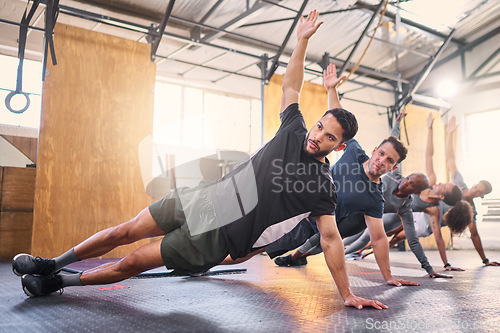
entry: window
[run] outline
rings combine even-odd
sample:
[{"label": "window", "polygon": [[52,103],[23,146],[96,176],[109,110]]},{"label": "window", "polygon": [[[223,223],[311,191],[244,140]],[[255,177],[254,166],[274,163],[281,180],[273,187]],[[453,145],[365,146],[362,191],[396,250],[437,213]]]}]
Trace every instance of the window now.
[{"label": "window", "polygon": [[[8,110],[5,104],[5,99],[10,92],[16,90],[17,77],[17,73],[19,62],[18,58],[8,56],[0,55],[0,90],[0,124],[35,128],[39,128],[40,122],[41,98],[41,93],[42,83],[41,79],[42,69],[42,63],[25,59],[23,65],[23,84],[22,88],[23,92],[28,93],[30,100],[30,105],[28,109],[21,114],[14,113]],[[25,98],[21,95],[17,95],[12,98],[11,103],[12,108],[16,110],[23,108],[26,102]]]},{"label": "window", "polygon": [[185,182],[176,186],[188,185],[186,186],[196,185],[195,180],[191,183],[188,179],[197,177],[197,165],[191,169],[189,165],[185,164],[203,157],[215,154],[220,151],[238,151],[250,154],[259,148],[261,144],[261,104],[259,100],[205,91],[201,89],[166,83],[157,82],[155,90],[155,99],[153,145],[153,178],[174,166],[186,165],[186,167],[176,171],[176,179]]},{"label": "window", "polygon": [[461,161],[464,163],[463,168],[457,163],[458,170],[462,172],[467,185],[472,186],[482,179],[489,181],[492,185],[493,191],[485,198],[500,198],[500,182],[498,176],[498,167],[500,159],[494,146],[500,142],[500,133],[497,126],[500,122],[500,110],[495,110],[467,115],[465,118],[465,130],[463,150]]}]

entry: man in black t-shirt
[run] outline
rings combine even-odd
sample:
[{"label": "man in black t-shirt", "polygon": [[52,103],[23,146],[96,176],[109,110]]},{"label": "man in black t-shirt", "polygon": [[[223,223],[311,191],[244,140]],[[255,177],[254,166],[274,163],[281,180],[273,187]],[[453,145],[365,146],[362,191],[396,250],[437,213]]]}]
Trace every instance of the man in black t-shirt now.
[{"label": "man in black t-shirt", "polygon": [[[13,272],[22,276],[23,289],[28,296],[43,296],[67,286],[114,283],[155,267],[164,266],[190,273],[198,273],[218,264],[229,254],[235,260],[258,250],[289,232],[303,219],[310,215],[316,218],[327,265],[333,277],[346,306],[352,306],[360,309],[364,306],[371,306],[378,309],[388,308],[380,302],[354,296],[350,290],[345,266],[342,241],[336,226],[334,215],[336,203],[336,194],[326,157],[332,150],[340,150],[345,147],[344,142],[352,138],[357,130],[356,118],[349,112],[340,108],[329,110],[308,133],[298,105],[303,78],[305,53],[309,39],[323,22],[317,23],[319,13],[314,9],[305,20],[301,18],[297,31],[297,44],[287,68],[282,87],[281,126],[273,139],[246,161],[235,167],[233,171],[217,181],[201,184],[195,188],[177,190],[140,212],[138,216],[130,221],[97,233],[57,258],[51,259],[35,258],[26,254],[17,255],[13,261]],[[119,245],[130,244],[142,238],[164,235],[164,238],[138,248],[118,262],[107,264],[80,274],[64,275],[57,272],[60,268],[78,260],[101,256]]]}]

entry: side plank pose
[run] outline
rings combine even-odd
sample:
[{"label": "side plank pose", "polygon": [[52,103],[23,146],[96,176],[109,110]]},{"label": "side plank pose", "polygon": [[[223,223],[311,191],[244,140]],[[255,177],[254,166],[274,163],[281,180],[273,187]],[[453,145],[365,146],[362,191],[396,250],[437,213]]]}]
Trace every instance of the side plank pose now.
[{"label": "side plank pose", "polygon": [[[352,138],[357,132],[356,118],[349,112],[340,108],[330,109],[308,133],[298,105],[301,88],[303,83],[304,61],[309,38],[318,30],[322,22],[317,23],[319,13],[314,9],[306,19],[301,19],[297,29],[297,44],[287,68],[282,87],[281,125],[274,137],[247,161],[235,167],[233,171],[219,180],[190,189],[178,189],[142,211],[132,220],[99,232],[55,259],[34,258],[25,254],[17,255],[13,261],[13,271],[22,277],[23,290],[30,296],[43,296],[69,286],[114,283],[153,268],[161,266],[190,273],[202,272],[218,264],[229,254],[233,260],[242,258],[276,240],[292,229],[307,216],[314,216],[322,236],[321,243],[326,263],[346,306],[351,306],[360,309],[367,305],[381,310],[388,307],[378,301],[357,297],[351,292],[346,271],[342,241],[337,228],[334,215],[337,197],[326,157],[331,151],[344,149],[346,141]],[[163,239],[144,245],[117,262],[106,264],[79,274],[65,275],[56,272],[62,267],[78,260],[101,256],[118,246],[131,243],[144,238],[162,235]],[[196,234],[192,232],[187,209],[198,210],[204,213],[198,217],[216,225],[221,213],[227,213],[226,208],[231,201],[236,203],[240,216],[233,221],[216,228]],[[249,186],[255,186],[250,195],[256,196],[256,204],[249,208],[244,197]],[[249,180],[242,176],[250,165],[254,170]],[[284,186],[288,184],[309,184],[304,191],[302,186]],[[390,283],[402,284],[385,273]],[[187,203],[181,202],[183,197],[191,198]],[[217,211],[217,207],[225,208]]]},{"label": "side plank pose", "polygon": [[[420,285],[415,282],[398,279],[392,276],[389,261],[389,247],[382,220],[384,205],[382,190],[381,176],[396,169],[398,164],[406,157],[407,150],[397,138],[390,136],[372,151],[372,156],[368,157],[357,141],[352,139],[347,142],[344,154],[332,167],[331,172],[338,192],[338,203],[335,214],[337,218],[338,229],[342,238],[354,235],[367,228],[371,237],[377,263],[387,284],[398,286],[407,285]],[[304,257],[322,252],[323,237],[321,233],[317,233],[310,238],[290,256],[275,258],[275,263],[281,266],[295,266],[297,261],[302,262]],[[339,80],[336,74],[335,66],[329,65],[324,74],[324,84],[328,93],[329,107],[341,107],[336,89]]]},{"label": "side plank pose", "polygon": [[[482,180],[469,189],[465,183],[461,174],[457,169],[453,141],[454,134],[457,129],[456,119],[453,115],[448,124],[446,130],[446,144],[445,151],[447,168],[453,183],[461,188],[463,195],[463,199],[471,205],[473,210],[473,214],[472,223],[468,224],[472,242],[484,265],[489,266],[500,266],[500,263],[494,261],[490,262],[486,257],[477,228],[476,221],[477,213],[473,199],[480,197],[482,198],[492,191],[492,186],[488,181]],[[448,215],[452,213],[454,209],[447,205],[443,205],[443,213]]]},{"label": "side plank pose", "polygon": [[[471,207],[468,203],[462,200],[462,193],[459,187],[452,183],[436,184],[436,176],[433,164],[434,145],[433,140],[433,116],[430,112],[427,123],[428,133],[426,152],[426,171],[429,181],[430,187],[422,192],[420,195],[414,195],[412,207],[414,213],[424,212],[429,217],[415,218],[418,230],[425,230],[425,233],[420,232],[419,237],[429,236],[430,234],[434,234],[439,253],[444,265],[444,268],[449,271],[462,271],[461,268],[451,266],[447,259],[444,239],[441,232],[441,227],[447,225],[453,233],[461,233],[465,229],[472,219]],[[452,207],[455,214],[448,214],[440,218],[440,200]],[[405,229],[391,239],[390,245],[395,245],[406,238]]]}]

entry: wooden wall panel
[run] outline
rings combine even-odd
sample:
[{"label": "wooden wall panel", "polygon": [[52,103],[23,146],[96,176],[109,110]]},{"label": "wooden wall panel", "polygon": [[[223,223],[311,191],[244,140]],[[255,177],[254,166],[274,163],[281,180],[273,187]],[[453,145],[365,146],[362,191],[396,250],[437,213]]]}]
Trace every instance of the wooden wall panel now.
[{"label": "wooden wall panel", "polygon": [[36,170],[31,168],[3,167],[3,178],[1,183],[2,190],[2,194],[0,198],[0,211],[19,212],[33,212],[34,204],[35,182]]},{"label": "wooden wall panel", "polygon": [[[413,105],[409,105],[404,109],[407,114],[406,118],[406,125],[408,136],[408,142],[402,125],[401,139],[408,149],[408,153],[407,157],[403,163],[402,170],[405,176],[414,172],[426,173],[425,166],[425,155],[428,131],[427,126],[427,121],[429,113],[433,113],[434,118],[433,131],[434,151],[433,160],[437,183],[446,182],[448,181],[445,157],[445,130],[440,112],[427,108]],[[436,249],[435,237],[432,235],[425,238],[421,238],[420,241],[424,249]],[[443,237],[447,248],[450,248],[452,241],[450,231],[445,226],[442,230]]]},{"label": "wooden wall panel", "polygon": [[[281,87],[284,75],[274,74],[269,83],[265,88],[264,93],[264,143],[273,138],[281,123],[279,116],[281,103],[282,93]],[[299,105],[303,114],[308,130],[319,120],[328,109],[328,103],[326,89],[321,85],[315,84],[308,82],[304,82],[300,97]]]},{"label": "wooden wall panel", "polygon": [[445,134],[444,127],[440,112],[426,108],[412,105],[408,105],[405,109],[406,115],[406,126],[408,133],[408,142],[402,125],[401,138],[408,149],[408,153],[407,157],[403,163],[403,174],[406,175],[415,172],[419,172],[426,173],[425,166],[425,154],[428,134],[427,123],[428,116],[432,111],[434,118],[433,131],[434,151],[433,160],[436,177],[438,183],[447,181],[447,177],[445,157]]},{"label": "wooden wall panel", "polygon": [[5,258],[10,259],[18,253],[30,253],[32,233],[33,217],[33,212],[0,212],[0,258]]},{"label": "wooden wall panel", "polygon": [[[56,24],[54,36],[55,47],[58,64],[54,67],[48,59],[48,74],[43,86],[42,105],[38,155],[32,251],[34,255],[52,257],[62,253],[98,231],[131,219],[151,202],[143,187],[138,156],[138,144],[152,132],[155,76],[155,64],[150,61],[150,45],[60,24]],[[120,248],[110,253],[107,257],[122,257],[143,243]]]}]

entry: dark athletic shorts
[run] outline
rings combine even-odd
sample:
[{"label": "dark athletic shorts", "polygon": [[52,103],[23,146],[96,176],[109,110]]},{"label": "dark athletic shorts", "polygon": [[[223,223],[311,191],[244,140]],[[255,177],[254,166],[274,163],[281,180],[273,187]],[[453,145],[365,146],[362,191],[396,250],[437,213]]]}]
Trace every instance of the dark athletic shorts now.
[{"label": "dark athletic shorts", "polygon": [[158,225],[166,234],[163,239],[161,245],[161,253],[164,264],[167,268],[189,273],[196,273],[203,272],[220,263],[229,253],[225,239],[220,229],[216,229],[200,234],[192,236],[189,231],[188,225],[182,209],[181,203],[176,190],[148,207],[153,218]]}]

